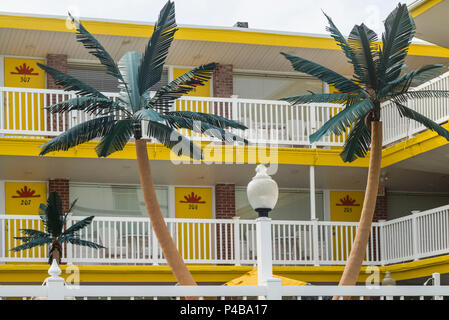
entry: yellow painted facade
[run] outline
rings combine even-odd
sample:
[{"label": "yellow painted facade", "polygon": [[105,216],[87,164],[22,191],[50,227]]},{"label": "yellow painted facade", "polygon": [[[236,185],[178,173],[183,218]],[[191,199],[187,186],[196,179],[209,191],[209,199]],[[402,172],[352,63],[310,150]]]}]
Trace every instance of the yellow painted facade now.
[{"label": "yellow painted facade", "polygon": [[[78,269],[81,283],[176,283],[176,280],[168,266],[105,265],[78,265]],[[431,277],[433,273],[437,272],[441,274],[449,273],[449,255],[446,255],[417,261],[378,267],[379,277],[381,281],[386,271],[390,271],[392,277],[398,281],[418,278]],[[273,274],[296,280],[310,282],[338,283],[345,266],[273,266]],[[0,283],[41,283],[48,275],[48,264],[12,264],[0,265]],[[196,281],[200,283],[224,283],[239,277],[252,270],[254,266],[221,266],[199,265],[189,265],[188,267]],[[372,268],[362,267],[359,277],[358,282],[365,282],[373,273]],[[73,266],[61,265],[62,272],[61,276],[66,279],[74,274]]]}]

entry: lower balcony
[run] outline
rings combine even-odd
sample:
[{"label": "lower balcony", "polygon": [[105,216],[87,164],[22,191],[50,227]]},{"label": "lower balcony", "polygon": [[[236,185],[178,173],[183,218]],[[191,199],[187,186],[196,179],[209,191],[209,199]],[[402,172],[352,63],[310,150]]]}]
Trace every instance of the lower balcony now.
[{"label": "lower balcony", "polygon": [[[184,219],[166,218],[166,224],[180,252],[187,264],[230,265],[239,266],[257,264],[256,221],[235,219]],[[449,205],[393,220],[373,223],[364,265],[385,265],[399,263],[432,257],[449,253]],[[166,263],[148,218],[98,217],[79,234],[81,238],[102,244],[106,249],[95,249],[68,244],[64,246],[63,263],[81,265],[115,264],[148,265],[162,265]],[[272,262],[278,266],[325,265],[345,265],[357,228],[357,223],[322,221],[285,221],[271,220],[271,239],[266,239],[273,249]],[[0,220],[0,263],[25,262],[47,262],[47,247],[42,247],[16,252],[9,250],[21,244],[15,237],[22,236],[20,229],[44,229],[39,216],[1,215]],[[83,218],[77,216],[69,218],[66,228]]]}]

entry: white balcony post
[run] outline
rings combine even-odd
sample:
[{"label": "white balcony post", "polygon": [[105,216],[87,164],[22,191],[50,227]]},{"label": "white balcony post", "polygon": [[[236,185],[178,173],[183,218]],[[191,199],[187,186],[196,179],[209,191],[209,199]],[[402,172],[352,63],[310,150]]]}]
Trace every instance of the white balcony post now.
[{"label": "white balcony post", "polygon": [[[433,285],[439,287],[441,284],[441,278],[440,273],[433,273],[432,275],[433,281]],[[443,297],[441,296],[435,296],[434,299],[437,300],[443,300]]]},{"label": "white balcony post", "polygon": [[[2,88],[0,88],[0,131],[6,129],[5,122],[5,103],[4,105],[5,100],[4,89]],[[0,137],[5,135],[0,133]]]},{"label": "white balcony post", "polygon": [[266,280],[264,285],[267,287],[267,293],[266,297],[259,297],[259,300],[282,300],[282,283],[281,279],[275,278],[271,278]]},{"label": "white balcony post", "polygon": [[[153,265],[159,265],[158,260],[158,240],[155,233],[153,228],[151,226],[152,231],[151,235],[152,239],[151,241],[152,247],[152,253]],[[175,239],[177,238],[172,238]]]},{"label": "white balcony post", "polygon": [[240,266],[240,261],[241,257],[240,248],[241,241],[240,240],[240,217],[236,216],[234,218],[233,216],[234,230],[234,254],[235,264],[236,266]]},{"label": "white balcony post", "polygon": [[238,104],[238,95],[232,95],[231,97],[232,101],[231,112],[232,112],[231,119],[235,121],[239,121]]},{"label": "white balcony post", "polygon": [[312,226],[313,248],[313,257],[314,265],[317,266],[319,265],[319,259],[320,261],[319,252],[319,248],[320,246],[318,232],[318,220],[319,219],[315,218],[311,221],[313,222]]},{"label": "white balcony post", "polygon": [[385,224],[386,220],[378,220],[379,225],[379,229],[378,235],[379,237],[377,245],[379,245],[379,250],[380,258],[378,257],[379,262],[383,267],[386,263],[385,256],[386,252],[385,254],[384,242],[385,244],[384,232]]},{"label": "white balcony post", "polygon": [[412,211],[412,236],[411,234],[412,240],[412,254],[413,258],[415,261],[419,259],[419,232],[417,222],[417,213],[419,213],[419,211]]},{"label": "white balcony post", "polygon": [[265,217],[260,217],[256,219],[256,230],[257,252],[257,259],[258,281],[258,285],[264,285],[265,281],[272,278],[272,248],[271,225],[271,218]]},{"label": "white balcony post", "polygon": [[56,260],[53,260],[53,262],[51,266],[48,271],[50,275],[50,277],[46,279],[48,300],[64,300],[64,286],[65,282],[63,278],[58,276],[61,274],[61,270],[56,262]]}]

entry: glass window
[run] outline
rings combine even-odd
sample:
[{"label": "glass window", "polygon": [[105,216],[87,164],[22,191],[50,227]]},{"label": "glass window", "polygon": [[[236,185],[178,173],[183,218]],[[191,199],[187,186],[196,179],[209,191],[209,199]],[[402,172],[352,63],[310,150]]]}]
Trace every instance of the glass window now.
[{"label": "glass window", "polygon": [[[148,216],[140,186],[108,185],[72,184],[70,184],[70,200],[78,199],[73,211],[73,215],[78,216],[89,216],[87,215],[102,216],[139,217],[146,217]],[[160,186],[155,186],[157,198],[164,217],[168,217],[168,187]]]},{"label": "glass window", "polygon": [[[279,190],[279,198],[275,208],[270,214],[270,217],[274,220],[285,220],[306,221],[310,221],[310,194],[308,191],[290,190]],[[236,212],[236,216],[238,216],[242,219],[253,219],[257,218],[257,214],[250,205],[247,197],[246,188],[239,188],[235,190]],[[324,220],[323,192],[316,192],[316,213],[317,217],[320,221]]]},{"label": "glass window", "polygon": [[233,92],[241,98],[271,100],[275,100],[286,97],[309,93],[309,91],[316,93],[323,93],[323,83],[319,80],[312,78],[277,77],[269,75],[265,76],[261,75],[245,75],[235,74],[233,77]]},{"label": "glass window", "polygon": [[387,210],[388,220],[399,218],[411,214],[411,211],[417,210],[419,211],[423,211],[435,208],[449,204],[449,194],[433,194],[413,193],[387,192]]}]

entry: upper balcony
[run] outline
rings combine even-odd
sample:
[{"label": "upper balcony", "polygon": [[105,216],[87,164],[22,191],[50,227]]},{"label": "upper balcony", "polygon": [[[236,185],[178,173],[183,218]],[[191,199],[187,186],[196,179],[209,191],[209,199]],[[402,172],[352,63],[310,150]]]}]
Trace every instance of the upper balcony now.
[{"label": "upper balcony", "polygon": [[[337,104],[325,104],[291,105],[287,102],[276,100],[265,100],[243,99],[234,96],[230,98],[200,97],[182,97],[173,106],[173,110],[185,110],[216,114],[240,122],[249,128],[245,131],[237,130],[231,131],[239,136],[248,139],[251,144],[263,144],[287,147],[301,147],[310,148],[309,136],[345,106]],[[13,88],[7,87],[0,87],[0,135],[36,138],[53,137],[74,126],[93,117],[81,111],[73,111],[60,114],[50,114],[45,107],[75,97],[75,93],[58,90]],[[427,129],[423,125],[400,116],[393,103],[384,103],[382,115],[383,129],[383,145],[386,146],[410,137]],[[407,101],[407,106],[440,124],[449,120],[449,98],[424,98]],[[414,89],[424,90],[428,89],[449,90],[449,73],[446,73]],[[318,147],[340,147],[344,145],[346,133],[339,136],[332,134],[325,137],[314,145]],[[183,134],[195,141],[209,141],[212,139],[187,130],[180,130]],[[114,98],[118,97],[118,93],[109,93],[105,95]]]}]

